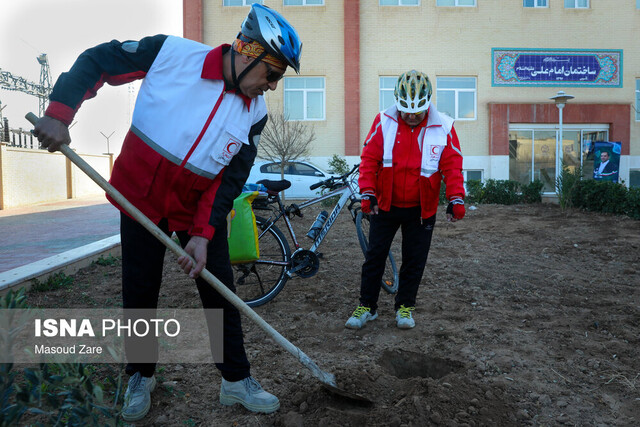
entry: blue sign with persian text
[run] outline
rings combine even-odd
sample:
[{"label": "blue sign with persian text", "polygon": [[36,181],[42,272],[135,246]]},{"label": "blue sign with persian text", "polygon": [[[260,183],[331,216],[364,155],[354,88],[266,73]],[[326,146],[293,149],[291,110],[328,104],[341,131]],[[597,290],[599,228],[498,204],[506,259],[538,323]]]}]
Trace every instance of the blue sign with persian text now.
[{"label": "blue sign with persian text", "polygon": [[493,48],[492,52],[493,70],[492,86],[573,86],[622,87],[622,50],[546,50],[524,49],[501,49]]}]

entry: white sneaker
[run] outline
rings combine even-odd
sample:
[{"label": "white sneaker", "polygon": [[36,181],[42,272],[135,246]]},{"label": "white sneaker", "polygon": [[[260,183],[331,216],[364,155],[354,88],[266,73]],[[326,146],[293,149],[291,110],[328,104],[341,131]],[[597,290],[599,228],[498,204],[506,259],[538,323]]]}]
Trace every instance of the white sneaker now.
[{"label": "white sneaker", "polygon": [[138,372],[129,378],[127,389],[124,398],[124,402],[122,412],[122,418],[128,422],[138,421],[146,416],[150,409],[151,405],[150,393],[155,389],[156,383],[155,376],[149,377],[144,377]]},{"label": "white sneaker", "polygon": [[245,408],[253,412],[268,413],[272,413],[279,409],[280,403],[277,397],[263,390],[259,383],[252,377],[248,377],[244,379],[236,382],[232,382],[226,381],[223,377],[220,394],[220,403],[224,405],[229,406],[238,403],[242,404]]},{"label": "white sneaker", "polygon": [[377,312],[372,315],[370,307],[358,306],[351,316],[345,324],[345,327],[351,329],[361,329],[367,322],[371,320],[375,320],[378,316]]},{"label": "white sneaker", "polygon": [[396,317],[397,327],[401,329],[410,329],[415,327],[415,322],[413,318],[411,312],[415,310],[415,307],[406,307],[402,304],[400,308],[396,313]]}]

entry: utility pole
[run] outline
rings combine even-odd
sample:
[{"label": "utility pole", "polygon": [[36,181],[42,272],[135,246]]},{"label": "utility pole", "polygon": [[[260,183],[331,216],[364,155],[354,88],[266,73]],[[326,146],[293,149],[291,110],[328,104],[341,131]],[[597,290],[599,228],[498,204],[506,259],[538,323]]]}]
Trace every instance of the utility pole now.
[{"label": "utility pole", "polygon": [[110,135],[106,135],[101,131],[99,132],[103,135],[102,136],[106,138],[107,146],[107,155],[110,155],[109,141],[110,137],[114,134],[115,131],[112,131]]}]

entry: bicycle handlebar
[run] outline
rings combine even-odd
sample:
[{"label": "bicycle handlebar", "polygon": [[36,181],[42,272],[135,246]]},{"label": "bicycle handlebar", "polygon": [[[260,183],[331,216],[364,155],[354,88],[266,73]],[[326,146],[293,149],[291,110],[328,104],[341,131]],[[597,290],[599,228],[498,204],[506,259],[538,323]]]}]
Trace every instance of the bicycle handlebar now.
[{"label": "bicycle handlebar", "polygon": [[311,191],[312,190],[313,190],[327,184],[329,180],[325,180],[327,181],[321,181],[317,183],[313,184],[309,187]]},{"label": "bicycle handlebar", "polygon": [[353,167],[350,171],[338,177],[332,177],[326,180],[321,181],[311,185],[309,188],[312,190],[316,189],[322,186],[329,186],[335,182],[335,181],[339,180],[343,181],[355,171],[359,168],[359,164],[357,164],[353,166]]}]

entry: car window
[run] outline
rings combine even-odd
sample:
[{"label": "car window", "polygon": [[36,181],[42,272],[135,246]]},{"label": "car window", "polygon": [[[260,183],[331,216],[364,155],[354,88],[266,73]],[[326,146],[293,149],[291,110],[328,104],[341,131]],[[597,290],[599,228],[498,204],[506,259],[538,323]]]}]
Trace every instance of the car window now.
[{"label": "car window", "polygon": [[291,173],[296,175],[313,176],[318,176],[321,172],[315,168],[312,167],[312,166],[301,163],[292,163],[291,166],[292,166]]},{"label": "car window", "polygon": [[280,165],[276,163],[270,163],[272,164],[268,164],[261,166],[260,171],[263,173],[280,174]]}]

